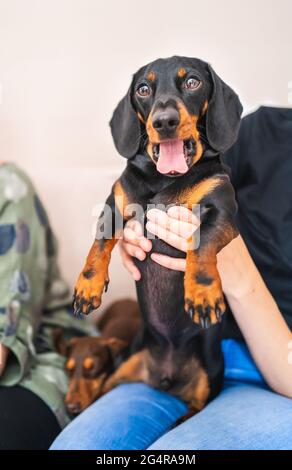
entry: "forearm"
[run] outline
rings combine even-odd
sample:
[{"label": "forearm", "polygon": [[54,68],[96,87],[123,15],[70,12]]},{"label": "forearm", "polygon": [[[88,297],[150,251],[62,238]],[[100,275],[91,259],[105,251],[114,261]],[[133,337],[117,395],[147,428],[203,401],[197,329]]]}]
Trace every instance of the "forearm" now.
[{"label": "forearm", "polygon": [[[232,269],[237,271],[237,276],[229,277],[240,281],[235,286],[226,286],[225,293],[231,309],[252,354],[254,359],[270,387],[278,393],[292,397],[292,365],[288,362],[289,343],[292,339],[292,335],[274,299],[265,284],[252,259],[242,239],[234,240]],[[226,259],[222,261],[219,254],[218,262],[220,271],[220,261],[226,269]],[[225,269],[222,281],[224,290],[224,280],[227,274]],[[232,258],[232,252],[228,253]]]},{"label": "forearm", "polygon": [[6,365],[6,364],[9,353],[9,349],[4,346],[4,345],[0,343],[0,378],[3,373]]}]

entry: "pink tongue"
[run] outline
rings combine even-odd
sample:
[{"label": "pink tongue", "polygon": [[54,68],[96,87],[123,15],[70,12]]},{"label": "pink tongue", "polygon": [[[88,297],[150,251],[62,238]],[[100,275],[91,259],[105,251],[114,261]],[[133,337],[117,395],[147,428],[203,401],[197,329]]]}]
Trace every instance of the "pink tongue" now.
[{"label": "pink tongue", "polygon": [[160,155],[157,164],[157,169],[160,173],[165,174],[173,172],[181,173],[185,173],[189,170],[185,160],[184,153],[184,147],[183,140],[176,139],[162,143],[160,143]]}]

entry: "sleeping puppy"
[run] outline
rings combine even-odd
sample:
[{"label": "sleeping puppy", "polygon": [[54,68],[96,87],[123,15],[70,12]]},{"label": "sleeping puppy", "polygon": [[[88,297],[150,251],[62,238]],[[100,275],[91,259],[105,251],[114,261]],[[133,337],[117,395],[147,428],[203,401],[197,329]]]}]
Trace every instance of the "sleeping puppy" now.
[{"label": "sleeping puppy", "polygon": [[98,321],[97,326],[100,332],[100,336],[96,337],[74,337],[67,343],[62,340],[62,330],[55,330],[55,344],[56,350],[67,358],[65,366],[69,377],[69,385],[65,400],[66,407],[69,413],[75,415],[81,412],[100,396],[102,387],[105,381],[113,372],[115,368],[127,355],[130,349],[132,341],[137,333],[141,324],[141,319],[137,302],[128,299],[116,301],[106,310]]},{"label": "sleeping puppy", "polygon": [[[77,281],[74,299],[75,312],[87,314],[100,305],[102,294],[109,282],[108,269],[112,250],[120,237],[126,221],[133,216],[133,204],[136,218],[143,217],[148,208],[155,206],[165,210],[174,205],[182,205],[191,210],[198,210],[201,221],[199,237],[190,237],[186,257],[186,274],[164,268],[151,260],[149,254],[143,262],[136,260],[142,278],[136,283],[139,303],[142,314],[145,334],[139,350],[120,366],[104,385],[104,392],[123,382],[141,381],[179,397],[187,402],[192,413],[200,410],[220,391],[223,378],[223,359],[220,344],[225,306],[220,277],[217,268],[217,253],[238,234],[235,222],[236,207],[235,196],[226,168],[222,165],[220,157],[236,141],[242,109],[238,96],[215,72],[209,64],[199,59],[175,56],[167,59],[159,59],[144,66],[134,74],[130,88],[115,110],[110,124],[114,142],[119,153],[127,159],[126,168],[114,185],[98,222],[96,238],[90,250],[84,267]],[[157,238],[153,242],[153,251],[176,257],[186,256]]]}]

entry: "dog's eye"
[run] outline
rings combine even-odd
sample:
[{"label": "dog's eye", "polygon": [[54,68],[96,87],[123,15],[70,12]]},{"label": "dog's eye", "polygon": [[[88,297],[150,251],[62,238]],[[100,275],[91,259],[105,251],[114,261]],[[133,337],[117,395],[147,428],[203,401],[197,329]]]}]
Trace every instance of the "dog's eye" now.
[{"label": "dog's eye", "polygon": [[137,93],[138,95],[143,97],[148,96],[151,94],[151,90],[149,86],[147,84],[144,84],[140,85],[137,89]]},{"label": "dog's eye", "polygon": [[83,362],[83,367],[87,370],[89,370],[93,368],[94,364],[94,362],[92,358],[90,357],[86,357]]},{"label": "dog's eye", "polygon": [[66,364],[66,368],[68,371],[72,371],[75,367],[75,360],[73,358],[69,358]]},{"label": "dog's eye", "polygon": [[193,90],[198,88],[201,84],[201,81],[198,79],[194,77],[189,77],[185,82],[185,88],[189,90]]}]

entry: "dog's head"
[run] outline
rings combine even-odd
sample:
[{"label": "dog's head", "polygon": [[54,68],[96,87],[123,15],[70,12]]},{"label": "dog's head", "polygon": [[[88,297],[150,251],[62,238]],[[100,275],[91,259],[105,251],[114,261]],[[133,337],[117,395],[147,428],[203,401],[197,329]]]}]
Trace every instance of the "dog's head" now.
[{"label": "dog's head", "polygon": [[127,345],[125,342],[117,338],[104,339],[101,337],[75,337],[66,342],[62,338],[62,330],[57,329],[54,334],[54,338],[56,350],[61,354],[66,357],[65,367],[69,378],[69,387],[65,398],[65,402],[68,412],[75,415],[81,412],[100,396],[102,387],[107,377],[112,373],[114,366],[114,359]]},{"label": "dog's head", "polygon": [[235,142],[239,128],[242,106],[236,93],[218,77],[210,65],[198,59],[174,56],[166,59],[159,59],[141,68],[134,76],[130,87],[126,95],[119,103],[113,114],[110,124],[113,137],[117,150],[123,157],[130,158],[134,156],[140,151],[146,151],[160,173],[170,176],[178,176],[185,173],[200,159],[207,148],[219,153],[223,153]]}]

